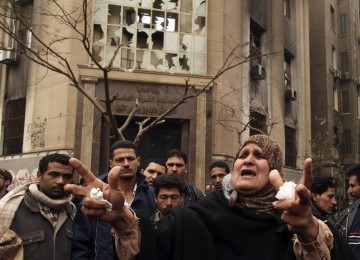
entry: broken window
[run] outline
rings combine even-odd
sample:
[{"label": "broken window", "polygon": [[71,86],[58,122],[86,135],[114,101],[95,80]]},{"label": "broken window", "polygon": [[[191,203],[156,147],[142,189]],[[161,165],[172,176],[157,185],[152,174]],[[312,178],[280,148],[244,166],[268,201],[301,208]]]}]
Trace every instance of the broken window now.
[{"label": "broken window", "polygon": [[165,22],[164,16],[164,12],[158,11],[153,11],[153,15],[152,20],[153,29],[161,31],[164,30],[164,20]]},{"label": "broken window", "polygon": [[261,59],[262,54],[261,49],[262,45],[261,42],[262,36],[264,32],[264,29],[255,22],[252,19],[250,22],[250,56],[253,58],[252,63],[255,64],[262,64]]},{"label": "broken window", "polygon": [[132,33],[130,28],[123,28],[122,38],[122,42],[128,46],[128,47],[132,47],[130,46],[134,44],[132,43],[134,34]]},{"label": "broken window", "polygon": [[151,26],[151,20],[152,22],[151,15],[151,11],[146,9],[139,9],[138,12],[138,28],[150,28]]},{"label": "broken window", "polygon": [[190,60],[190,55],[188,54],[181,54],[181,58],[180,56],[179,61],[180,69],[184,71],[189,72],[190,68],[191,58]]},{"label": "broken window", "polygon": [[121,6],[115,5],[109,5],[108,22],[108,24],[120,24],[121,22]]},{"label": "broken window", "polygon": [[178,10],[178,0],[163,0],[164,6],[163,4],[163,9],[167,10],[168,11],[174,11]]},{"label": "broken window", "polygon": [[148,40],[149,36],[148,35],[145,31],[142,31],[138,30],[137,35],[137,48],[147,48],[149,47]]},{"label": "broken window", "polygon": [[116,46],[120,45],[120,36],[121,28],[117,26],[108,26],[107,29],[107,46]]},{"label": "broken window", "polygon": [[201,74],[205,73],[206,47],[206,34],[207,0],[201,0],[106,0],[95,0],[94,10],[93,41],[93,50],[97,61],[108,63],[117,47],[123,44],[122,49],[114,60],[113,65],[129,69],[139,69]]},{"label": "broken window", "polygon": [[166,53],[165,56],[165,66],[170,70],[174,69],[175,67],[178,64],[177,60],[177,56],[179,55],[172,53]]},{"label": "broken window", "polygon": [[163,52],[157,51],[151,51],[150,62],[150,69],[155,70],[163,70],[163,64],[164,56]]},{"label": "broken window", "polygon": [[192,36],[188,34],[184,34],[180,35],[180,51],[187,52],[191,52],[192,50]]},{"label": "broken window", "polygon": [[197,16],[194,21],[194,33],[199,34],[204,34],[205,22],[205,17],[199,16]]},{"label": "broken window", "polygon": [[205,17],[206,15],[206,1],[204,0],[194,0],[194,7],[195,15],[197,16],[201,16]]},{"label": "broken window", "polygon": [[174,32],[178,31],[178,15],[175,13],[167,13],[166,20],[166,31],[169,31]]},{"label": "broken window", "polygon": [[93,29],[93,44],[105,44],[104,34],[105,35],[102,25],[98,24],[94,24]]},{"label": "broken window", "polygon": [[162,50],[164,46],[164,32],[161,32],[157,31],[152,34],[152,40],[153,46],[152,44],[152,49],[157,50]]},{"label": "broken window", "polygon": [[285,87],[290,88],[291,86],[291,68],[292,56],[289,52],[285,50],[284,55],[284,81]]},{"label": "broken window", "polygon": [[136,19],[136,13],[134,9],[135,8],[129,7],[124,7],[124,19],[123,21],[124,25],[130,26],[131,25],[135,23]]}]

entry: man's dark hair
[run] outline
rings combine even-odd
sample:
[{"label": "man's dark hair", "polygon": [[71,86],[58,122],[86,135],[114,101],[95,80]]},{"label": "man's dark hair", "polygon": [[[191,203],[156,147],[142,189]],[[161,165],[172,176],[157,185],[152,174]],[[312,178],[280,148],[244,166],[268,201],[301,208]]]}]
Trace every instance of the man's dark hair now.
[{"label": "man's dark hair", "polygon": [[314,193],[321,195],[322,194],[328,190],[328,188],[335,188],[335,183],[334,178],[330,177],[320,176],[315,176],[313,179],[313,181],[311,187],[311,192]]},{"label": "man's dark hair", "polygon": [[348,169],[346,173],[347,177],[349,178],[351,176],[356,176],[357,181],[360,185],[360,164],[355,164],[348,168]]},{"label": "man's dark hair", "polygon": [[44,174],[48,168],[48,164],[52,162],[56,162],[61,164],[64,165],[70,165],[69,161],[70,157],[69,156],[64,154],[55,153],[53,154],[49,154],[45,156],[39,161],[39,165],[38,170],[41,174]]},{"label": "man's dark hair", "polygon": [[227,174],[230,173],[230,169],[227,163],[223,161],[215,161],[210,165],[209,170],[209,174],[211,170],[216,167],[224,169]]},{"label": "man's dark hair", "polygon": [[113,143],[110,148],[110,159],[113,159],[113,154],[114,150],[122,148],[129,149],[133,149],[136,156],[138,156],[137,149],[136,145],[132,142],[127,140],[120,140]]},{"label": "man's dark hair", "polygon": [[151,158],[147,160],[146,161],[143,168],[145,170],[147,166],[151,163],[155,163],[160,165],[166,168],[166,166],[165,161],[159,158]]},{"label": "man's dark hair", "polygon": [[178,149],[173,149],[169,151],[166,154],[166,160],[167,160],[172,157],[181,157],[184,161],[185,164],[187,164],[187,155],[182,151]]},{"label": "man's dark hair", "polygon": [[178,174],[174,173],[175,174],[165,174],[161,175],[154,179],[153,183],[154,191],[155,195],[157,196],[159,193],[160,188],[177,188],[179,191],[181,196],[183,193],[183,191],[185,187],[185,183],[184,181]]}]

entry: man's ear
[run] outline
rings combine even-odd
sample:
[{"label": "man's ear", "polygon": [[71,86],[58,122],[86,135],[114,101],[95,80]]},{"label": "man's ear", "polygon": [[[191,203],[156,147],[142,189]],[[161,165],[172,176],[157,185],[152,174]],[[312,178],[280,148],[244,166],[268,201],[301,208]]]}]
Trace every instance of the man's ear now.
[{"label": "man's ear", "polygon": [[154,200],[157,205],[158,202],[157,197],[158,196],[154,195]]},{"label": "man's ear", "polygon": [[312,201],[317,202],[318,199],[317,198],[318,194],[316,193],[311,193]]},{"label": "man's ear", "polygon": [[8,186],[11,184],[10,180],[6,180],[4,183],[6,188]]},{"label": "man's ear", "polygon": [[138,165],[137,166],[139,167],[141,162],[140,161],[140,157],[137,157]]},{"label": "man's ear", "polygon": [[40,171],[37,171],[36,176],[36,180],[39,180],[37,181],[41,180],[41,177],[42,175]]}]

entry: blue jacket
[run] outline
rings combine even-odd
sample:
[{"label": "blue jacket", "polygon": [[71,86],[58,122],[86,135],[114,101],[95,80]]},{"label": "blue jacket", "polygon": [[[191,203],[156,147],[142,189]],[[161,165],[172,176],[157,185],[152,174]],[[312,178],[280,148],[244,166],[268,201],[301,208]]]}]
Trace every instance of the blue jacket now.
[{"label": "blue jacket", "polygon": [[[117,259],[115,250],[113,249],[114,244],[111,232],[111,225],[108,223],[88,218],[82,214],[81,209],[78,208],[78,212],[74,222],[74,237],[73,241],[71,259],[78,260],[87,260],[91,259],[102,260]],[[138,172],[136,176],[137,187],[134,199],[130,207],[135,210],[138,216],[146,218],[150,218],[156,209],[154,198],[154,193],[152,188],[148,186],[143,175]],[[107,182],[107,174],[99,176],[102,181]],[[77,203],[77,206],[81,208],[81,203]]]}]

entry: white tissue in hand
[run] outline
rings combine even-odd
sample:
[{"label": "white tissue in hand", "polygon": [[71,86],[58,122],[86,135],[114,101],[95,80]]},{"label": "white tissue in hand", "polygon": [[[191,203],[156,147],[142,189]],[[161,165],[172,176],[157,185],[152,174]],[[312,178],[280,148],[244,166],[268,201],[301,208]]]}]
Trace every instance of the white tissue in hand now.
[{"label": "white tissue in hand", "polygon": [[279,200],[294,200],[295,198],[295,191],[296,185],[295,183],[290,181],[291,182],[285,182],[280,188],[275,197]]},{"label": "white tissue in hand", "polygon": [[103,197],[103,192],[98,188],[92,188],[90,192],[90,198],[101,200],[105,199]]},{"label": "white tissue in hand", "polygon": [[91,198],[96,199],[98,200],[107,202],[108,205],[106,206],[106,210],[109,211],[113,210],[112,209],[112,204],[103,198],[103,192],[98,188],[92,188],[89,195],[90,197]]}]

